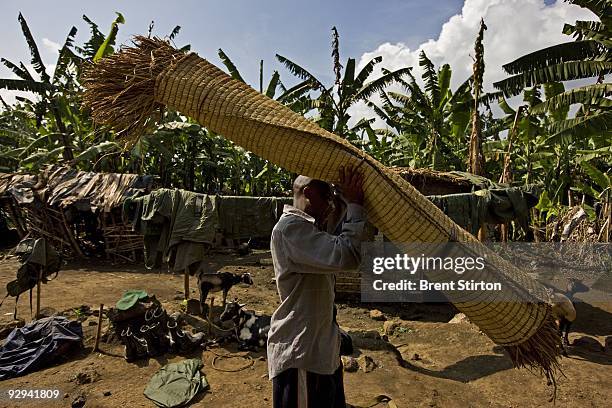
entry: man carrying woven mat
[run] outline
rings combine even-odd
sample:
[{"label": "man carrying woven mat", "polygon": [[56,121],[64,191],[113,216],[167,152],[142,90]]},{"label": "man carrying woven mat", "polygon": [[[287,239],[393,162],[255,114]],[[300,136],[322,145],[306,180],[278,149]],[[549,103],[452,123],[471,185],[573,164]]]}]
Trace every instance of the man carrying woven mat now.
[{"label": "man carrying woven mat", "polygon": [[409,243],[442,244],[450,242],[469,246],[477,256],[487,256],[490,265],[482,279],[491,282],[503,282],[506,287],[503,298],[482,291],[464,292],[444,291],[445,296],[492,340],[504,347],[516,367],[526,367],[539,370],[554,380],[562,350],[556,324],[545,288],[524,272],[500,257],[455,223],[407,181],[346,140],[323,129],[315,123],[231,77],[195,53],[185,53],[163,40],[138,36],[133,47],[125,47],[86,69],[82,82],[86,90],[82,99],[96,122],[110,125],[119,135],[134,141],[145,133],[160,117],[164,107],[176,110],[259,156],[294,173],[305,174],[315,179],[336,182],[339,168],[358,165],[363,174],[364,206],[367,210],[369,221],[401,249]]},{"label": "man carrying woven mat", "polygon": [[340,235],[336,236],[323,231],[319,228],[329,213],[333,196],[330,185],[322,181],[303,176],[296,178],[293,187],[293,206],[285,205],[283,214],[272,231],[271,248],[277,286],[281,303],[272,316],[268,340],[268,357],[269,375],[273,382],[273,408],[301,407],[332,408],[346,406],[340,357],[340,332],[334,318],[334,273],[344,269],[356,268],[360,261],[360,244],[365,224],[365,215],[363,207],[362,175],[351,168],[340,170],[340,188],[348,204],[346,219]]}]

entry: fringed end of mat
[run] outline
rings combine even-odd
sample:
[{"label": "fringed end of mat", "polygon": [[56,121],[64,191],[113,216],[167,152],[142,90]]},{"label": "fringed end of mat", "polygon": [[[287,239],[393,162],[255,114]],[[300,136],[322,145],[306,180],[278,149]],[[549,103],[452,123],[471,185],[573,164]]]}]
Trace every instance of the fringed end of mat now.
[{"label": "fringed end of mat", "polygon": [[560,336],[557,325],[550,311],[543,323],[537,331],[527,340],[517,345],[509,346],[503,346],[509,354],[516,368],[526,368],[532,371],[538,371],[546,376],[549,381],[555,382],[555,377],[560,371],[559,359],[563,350]]},{"label": "fringed end of mat", "polygon": [[134,47],[126,47],[113,54],[85,67],[82,82],[85,89],[83,97],[83,106],[91,110],[94,121],[103,124],[110,125],[120,136],[133,141],[143,134],[156,120],[160,118],[163,106],[155,101],[155,82],[159,74],[173,67],[179,59],[186,54],[174,48],[169,42],[156,38],[137,36],[134,40]]}]

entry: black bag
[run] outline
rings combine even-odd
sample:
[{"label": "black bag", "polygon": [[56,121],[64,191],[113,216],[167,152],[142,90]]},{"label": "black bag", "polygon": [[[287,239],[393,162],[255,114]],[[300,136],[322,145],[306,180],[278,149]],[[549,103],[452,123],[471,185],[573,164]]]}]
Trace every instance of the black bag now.
[{"label": "black bag", "polygon": [[349,334],[345,331],[343,329],[339,328],[340,336],[341,337],[340,354],[342,356],[346,356],[351,355],[354,353],[354,349],[352,339]]},{"label": "black bag", "polygon": [[340,334],[341,339],[340,352],[340,356],[347,356],[353,354],[354,350],[353,346],[352,339],[348,333],[339,327],[336,319],[337,315],[337,308],[335,304],[333,306],[333,321],[338,327]]},{"label": "black bag", "polygon": [[[32,290],[37,284],[39,280],[45,284],[50,280],[50,276],[59,272],[62,261],[60,254],[43,238],[36,239],[28,238],[21,241],[16,247],[15,252],[20,261],[20,265],[16,275],[16,279],[7,283],[6,288],[7,292],[6,297],[11,296],[16,298],[14,317],[16,319],[17,302],[21,294],[29,290],[30,292],[30,308],[32,311]],[[3,299],[0,303],[1,307],[5,299]]]}]

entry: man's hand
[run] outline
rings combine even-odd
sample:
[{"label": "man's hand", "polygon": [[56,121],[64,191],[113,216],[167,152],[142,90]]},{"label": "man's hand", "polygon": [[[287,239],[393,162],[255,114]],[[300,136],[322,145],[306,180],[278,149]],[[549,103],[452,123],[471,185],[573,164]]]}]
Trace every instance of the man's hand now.
[{"label": "man's hand", "polygon": [[346,168],[342,167],[339,170],[339,178],[340,180],[339,187],[344,197],[348,203],[353,203],[363,205],[364,198],[363,185],[363,174],[352,166]]}]

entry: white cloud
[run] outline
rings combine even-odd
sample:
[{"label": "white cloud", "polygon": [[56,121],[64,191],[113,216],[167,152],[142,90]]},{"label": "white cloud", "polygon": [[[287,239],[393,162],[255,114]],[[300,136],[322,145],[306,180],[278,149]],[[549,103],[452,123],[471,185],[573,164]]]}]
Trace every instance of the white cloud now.
[{"label": "white cloud", "polygon": [[[52,76],[55,69],[55,62],[58,56],[61,45],[47,38],[43,38],[42,41],[43,48],[39,48],[43,62],[47,63],[45,68],[48,75]],[[15,91],[3,89],[0,89],[0,95],[7,104],[11,105],[16,102],[16,97],[24,97],[33,100],[37,100],[38,96],[30,92]],[[39,80],[40,77],[31,64],[24,61],[24,65],[35,80]],[[4,69],[1,77],[12,79],[19,79],[14,73]],[[48,61],[53,61],[53,64],[49,64]],[[16,63],[19,61],[12,61]]]},{"label": "white cloud", "polygon": [[[35,101],[39,99],[39,96],[31,92],[17,91],[12,90],[0,89],[0,97],[9,105],[14,105],[17,101],[16,97],[23,97]],[[25,67],[35,80],[40,80],[40,76],[35,70],[32,64],[28,63],[24,63]],[[56,64],[47,64],[46,67],[46,71],[48,75],[52,76],[56,66]],[[11,79],[20,79],[16,74],[10,71],[6,70],[9,73],[3,77]],[[0,103],[0,110],[4,108]]]},{"label": "white cloud", "polygon": [[[31,99],[34,95],[29,92],[16,91],[12,90],[0,89],[0,97],[9,105],[13,105],[16,101],[16,97],[23,97]],[[20,79],[17,75],[11,72],[5,78],[12,79]],[[33,75],[35,74],[33,67],[29,64],[25,64],[29,72]],[[0,110],[5,108],[0,105]]]},{"label": "white cloud", "polygon": [[[359,62],[360,67],[376,56],[383,56],[381,65],[390,70],[412,65],[414,75],[420,79],[421,71],[418,65],[418,55],[423,49],[438,69],[441,64],[449,63],[453,71],[452,80],[453,89],[466,80],[471,74],[473,49],[481,18],[483,17],[488,28],[484,36],[485,70],[485,91],[493,91],[492,83],[508,77],[502,70],[502,65],[530,52],[565,41],[570,41],[571,37],[562,34],[563,25],[579,19],[597,19],[592,13],[585,9],[558,0],[553,5],[545,5],[544,0],[465,0],[461,13],[453,16],[443,25],[437,39],[430,39],[413,50],[401,42],[395,43],[388,42],[380,45],[374,50],[363,54]],[[351,113],[357,117],[374,117],[373,113],[363,104],[354,107]]]},{"label": "white cloud", "polygon": [[42,42],[47,51],[52,54],[59,54],[59,51],[61,47],[61,45],[47,38],[43,38]]},{"label": "white cloud", "polygon": [[[0,95],[6,104],[10,105],[14,105],[16,101],[16,97],[23,97],[31,99],[33,97],[33,93],[9,90],[2,89],[1,91],[0,89]],[[0,104],[0,111],[4,110],[4,106]]]}]

